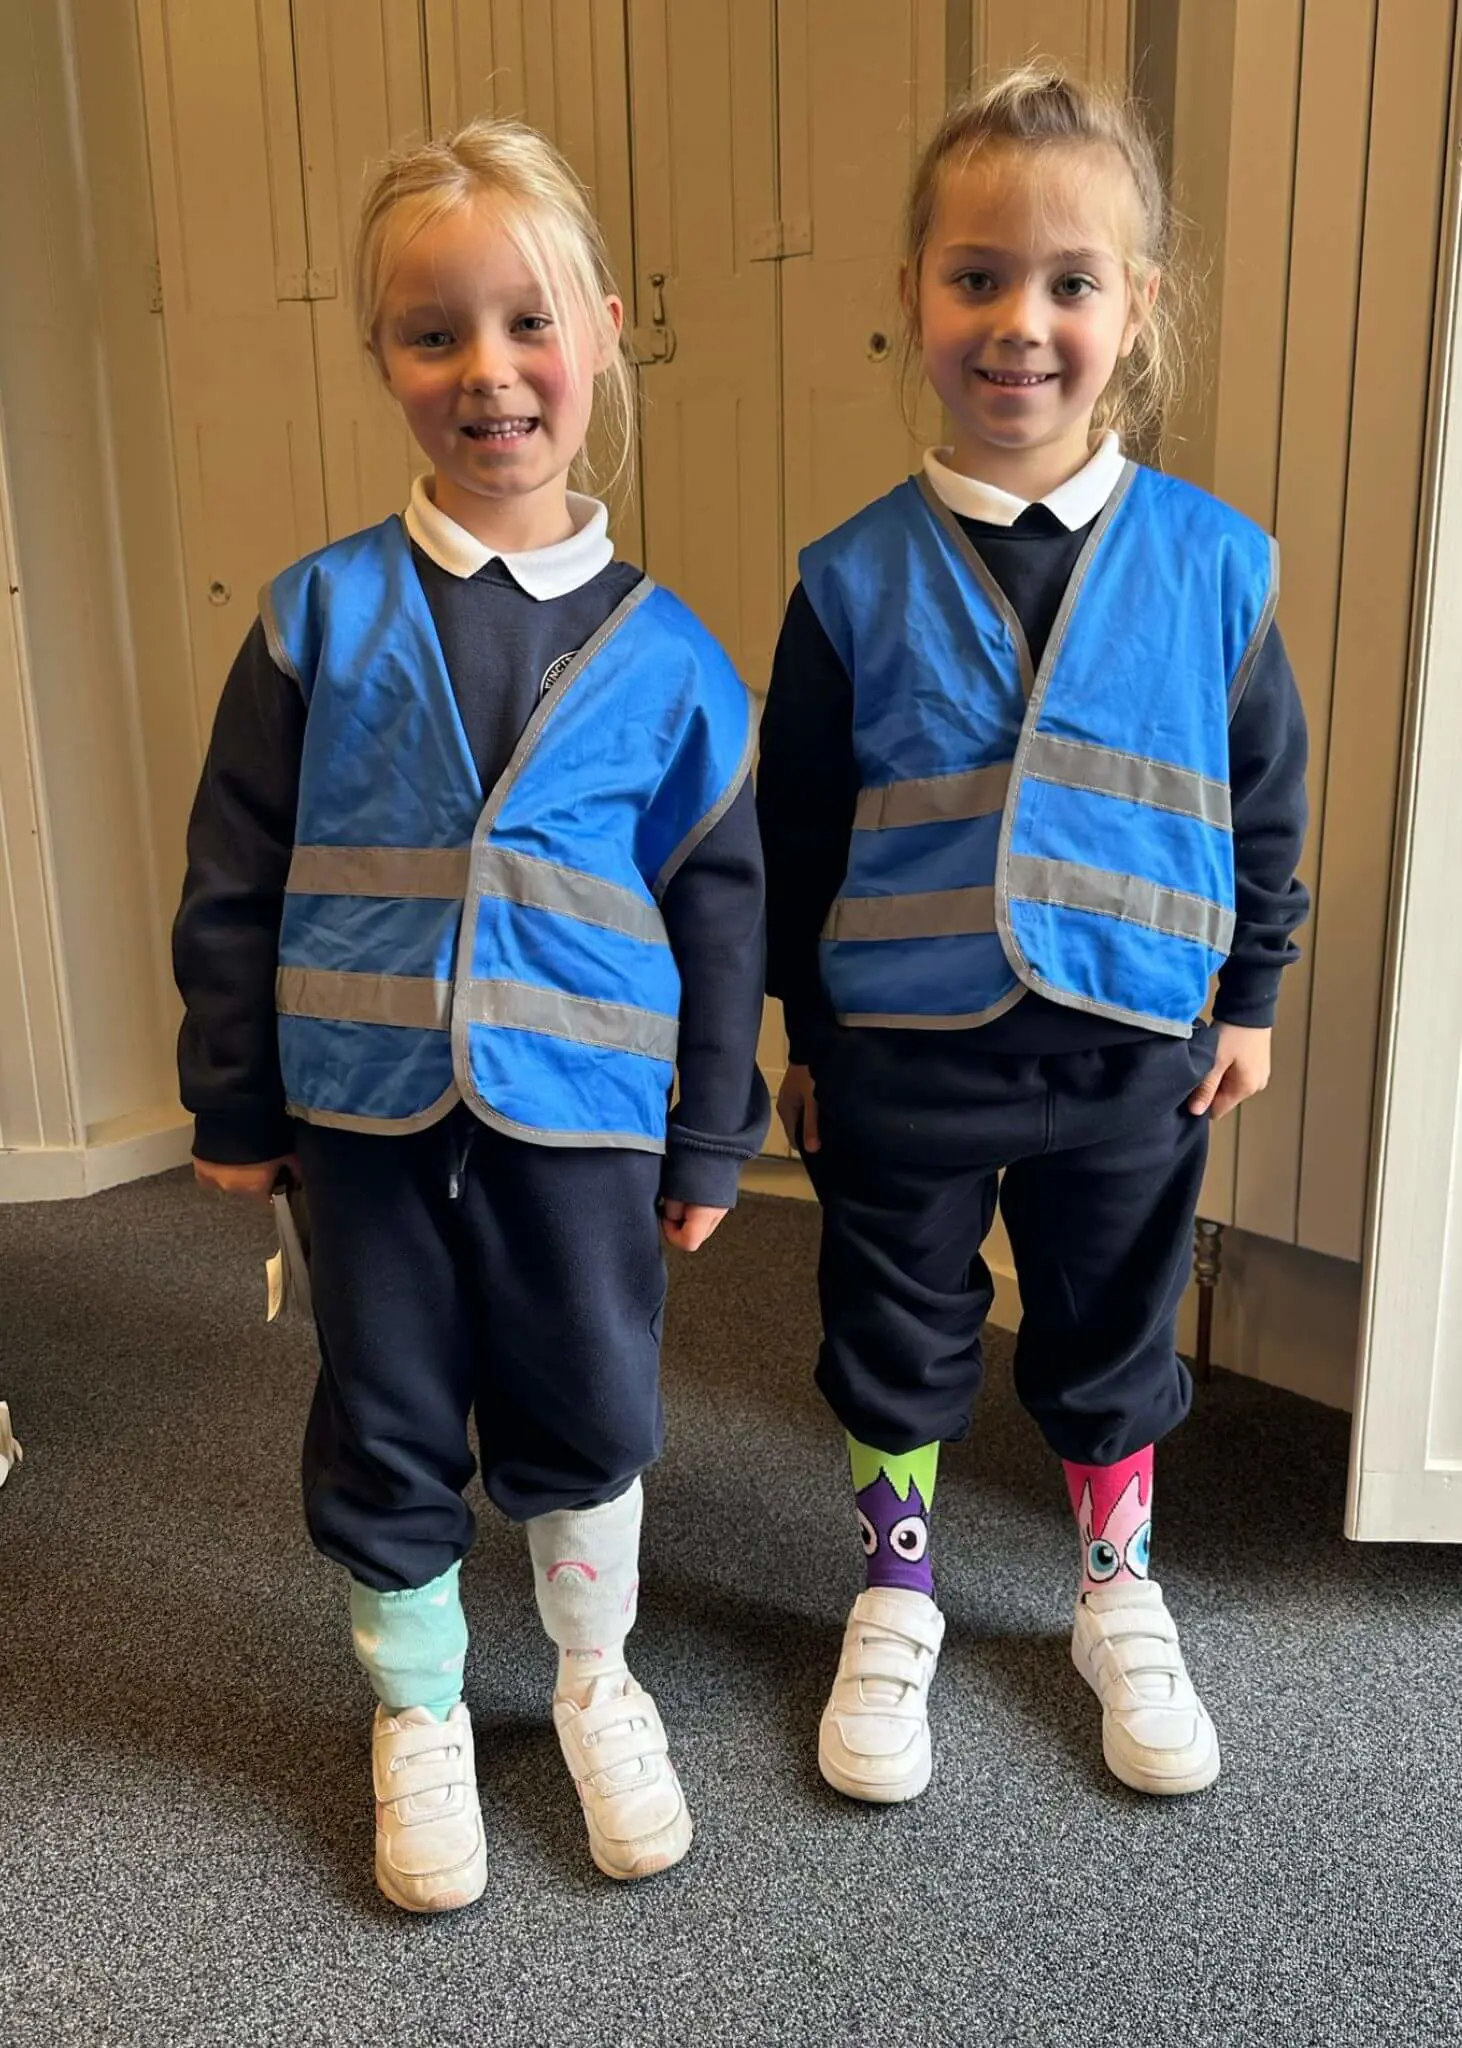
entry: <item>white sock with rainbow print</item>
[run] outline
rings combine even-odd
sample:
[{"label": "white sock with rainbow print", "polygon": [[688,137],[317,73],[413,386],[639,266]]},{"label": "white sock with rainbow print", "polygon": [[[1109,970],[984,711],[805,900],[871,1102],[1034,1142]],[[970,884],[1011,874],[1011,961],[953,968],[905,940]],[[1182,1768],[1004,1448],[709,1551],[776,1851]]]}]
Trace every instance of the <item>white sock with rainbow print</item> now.
[{"label": "white sock with rainbow print", "polygon": [[560,1652],[556,1697],[585,1703],[599,1681],[625,1673],[624,1642],[637,1614],[639,1540],[643,1508],[642,1486],[638,1478],[616,1500],[586,1509],[555,1511],[526,1523],[537,1601],[545,1630]]}]

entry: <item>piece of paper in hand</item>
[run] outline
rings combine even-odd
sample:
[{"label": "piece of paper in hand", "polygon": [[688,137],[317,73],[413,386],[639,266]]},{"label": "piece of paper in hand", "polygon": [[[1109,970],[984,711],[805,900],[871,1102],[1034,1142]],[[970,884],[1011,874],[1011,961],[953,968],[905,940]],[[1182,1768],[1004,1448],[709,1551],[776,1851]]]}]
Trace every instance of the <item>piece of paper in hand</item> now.
[{"label": "piece of paper in hand", "polygon": [[285,1294],[284,1260],[282,1251],[277,1251],[268,1257],[265,1268],[266,1276],[267,1302],[266,1319],[270,1324],[278,1319],[284,1306]]},{"label": "piece of paper in hand", "polygon": [[278,1250],[266,1261],[266,1281],[268,1293],[267,1320],[272,1323],[282,1315],[293,1315],[312,1320],[312,1301],[309,1270],[309,1216],[302,1188],[277,1188],[271,1198],[279,1241]]},{"label": "piece of paper in hand", "polygon": [[19,1464],[23,1457],[22,1446],[15,1440],[12,1430],[8,1405],[0,1400],[0,1485],[3,1485],[12,1467]]}]

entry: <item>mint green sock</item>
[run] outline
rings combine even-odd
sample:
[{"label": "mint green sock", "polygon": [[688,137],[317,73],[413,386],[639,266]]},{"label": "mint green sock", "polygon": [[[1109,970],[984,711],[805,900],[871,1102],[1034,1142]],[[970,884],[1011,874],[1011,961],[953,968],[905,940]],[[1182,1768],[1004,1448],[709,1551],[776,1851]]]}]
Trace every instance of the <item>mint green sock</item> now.
[{"label": "mint green sock", "polygon": [[462,1682],[468,1636],[458,1588],[460,1565],[455,1563],[445,1573],[421,1588],[381,1592],[350,1579],[350,1610],[354,1650],[381,1703],[393,1712],[421,1705],[443,1720],[462,1696]]}]

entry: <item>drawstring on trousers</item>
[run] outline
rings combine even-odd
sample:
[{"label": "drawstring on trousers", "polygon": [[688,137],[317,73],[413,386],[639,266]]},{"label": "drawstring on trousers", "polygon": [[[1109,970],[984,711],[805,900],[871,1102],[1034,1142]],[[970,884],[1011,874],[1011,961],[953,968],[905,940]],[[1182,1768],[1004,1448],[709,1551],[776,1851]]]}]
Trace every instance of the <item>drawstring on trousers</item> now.
[{"label": "drawstring on trousers", "polygon": [[465,1178],[468,1159],[477,1131],[476,1120],[468,1115],[463,1117],[463,1128],[459,1140],[454,1141],[453,1151],[454,1155],[448,1173],[448,1198],[453,1201],[460,1199]]}]

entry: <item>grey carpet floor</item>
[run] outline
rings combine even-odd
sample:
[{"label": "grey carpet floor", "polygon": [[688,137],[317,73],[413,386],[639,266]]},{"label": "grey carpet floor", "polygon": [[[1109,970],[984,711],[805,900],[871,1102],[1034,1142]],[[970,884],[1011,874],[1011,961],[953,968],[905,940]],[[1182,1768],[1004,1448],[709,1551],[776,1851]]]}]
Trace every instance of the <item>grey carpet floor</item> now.
[{"label": "grey carpet floor", "polygon": [[970,1440],[945,1455],[934,1525],[948,1637],[935,1698],[936,1782],[914,1806],[880,1812],[843,1802],[816,1777],[814,1730],[860,1564],[837,1436],[810,1386],[816,1213],[801,1204],[748,1199],[707,1254],[677,1264],[665,1356],[670,1449],[650,1480],[637,1670],[662,1703],[698,1825],[692,1857],[651,1884],[617,1889],[593,1872],[545,1711],[553,1663],[537,1627],[522,1536],[485,1510],[463,1586],[474,1633],[468,1671],[492,1855],[487,1897],[469,1913],[425,1922],[397,1914],[373,1892],[365,1687],[349,1656],[341,1578],[306,1545],[294,1476],[312,1366],[304,1333],[261,1323],[266,1220],[204,1198],[176,1174],[77,1204],[0,1209],[0,1383],[29,1456],[0,1495],[0,2042],[17,2044],[586,2048],[914,2048],[1217,2043],[1272,2048],[1462,2040],[1462,1604],[1454,1552],[1348,1547],[1341,1538],[1346,1419],[1220,1374],[1161,1458],[1156,1561],[1225,1746],[1225,1775],[1206,1797],[1164,1804],[1130,1796],[1103,1772],[1096,1710],[1066,1658],[1075,1548],[1057,1468],[1012,1399],[1002,1337]]}]

